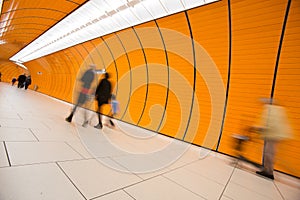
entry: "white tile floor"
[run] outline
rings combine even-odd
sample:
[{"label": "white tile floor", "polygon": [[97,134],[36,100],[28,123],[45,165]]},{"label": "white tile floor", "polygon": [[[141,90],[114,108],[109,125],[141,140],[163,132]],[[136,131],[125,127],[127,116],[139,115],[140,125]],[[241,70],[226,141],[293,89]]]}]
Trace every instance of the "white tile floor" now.
[{"label": "white tile floor", "polygon": [[[99,130],[92,127],[97,121],[95,113],[90,113],[92,117],[91,125],[86,128],[81,127],[82,117],[82,110],[78,111],[74,120],[71,124],[63,120],[69,114],[71,105],[30,90],[19,89],[4,83],[0,83],[0,200],[80,200],[148,200],[191,200],[195,199],[246,200],[262,200],[266,199],[283,200],[300,200],[300,179],[276,172],[274,182],[256,175],[254,169],[244,163],[238,168],[230,164],[232,159],[227,156],[212,152],[148,131],[117,121],[118,128],[111,129],[107,127]],[[199,156],[208,153],[204,158]]]}]

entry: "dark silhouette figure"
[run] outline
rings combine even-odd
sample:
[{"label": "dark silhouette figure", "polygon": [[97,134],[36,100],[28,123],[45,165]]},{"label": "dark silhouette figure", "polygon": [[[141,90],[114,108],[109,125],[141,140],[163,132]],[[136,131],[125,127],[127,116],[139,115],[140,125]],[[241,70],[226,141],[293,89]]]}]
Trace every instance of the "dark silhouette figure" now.
[{"label": "dark silhouette figure", "polygon": [[98,107],[97,110],[99,123],[95,126],[93,127],[100,129],[103,127],[101,119],[101,109],[104,104],[108,104],[111,96],[111,91],[112,87],[111,86],[111,82],[107,79],[109,79],[109,75],[110,74],[106,73],[104,74],[104,78],[100,81],[98,85],[95,93],[95,97],[98,103]]},{"label": "dark silhouette figure", "polygon": [[[69,116],[65,119],[67,122],[71,122],[74,114],[78,106],[82,106],[83,105],[89,100],[89,96],[91,93],[91,92],[90,88],[95,77],[95,65],[91,64],[89,69],[84,73],[80,80],[82,82],[82,86],[80,91],[78,99]],[[86,115],[86,111],[84,114],[84,122],[82,126],[86,127],[85,126],[89,123],[88,122]]]},{"label": "dark silhouette figure", "polygon": [[24,83],[26,80],[26,76],[27,75],[23,74],[19,76],[17,80],[18,80],[18,88],[23,88],[24,87]]},{"label": "dark silhouette figure", "polygon": [[14,77],[11,82],[12,82],[12,86],[14,86],[14,85],[17,80],[15,77]]}]

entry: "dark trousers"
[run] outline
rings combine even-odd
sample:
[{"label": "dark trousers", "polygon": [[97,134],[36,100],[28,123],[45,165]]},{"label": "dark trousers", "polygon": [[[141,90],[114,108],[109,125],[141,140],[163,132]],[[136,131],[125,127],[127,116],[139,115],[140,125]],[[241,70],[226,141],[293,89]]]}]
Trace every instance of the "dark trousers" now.
[{"label": "dark trousers", "polygon": [[269,174],[273,174],[274,166],[274,160],[276,151],[276,147],[277,141],[275,140],[269,139],[265,139],[264,142],[263,160],[263,171],[267,172]]},{"label": "dark trousers", "polygon": [[103,125],[102,124],[102,121],[101,116],[102,106],[107,103],[103,102],[98,102],[98,106],[97,111],[99,124]]},{"label": "dark trousers", "polygon": [[[86,94],[80,93],[76,104],[74,106],[69,116],[68,117],[70,121],[72,120],[73,116],[75,113],[78,107],[78,106],[82,106],[82,105],[86,104],[86,103],[88,100],[88,95]],[[88,120],[87,119],[87,114],[85,110],[84,115],[84,121]]]}]

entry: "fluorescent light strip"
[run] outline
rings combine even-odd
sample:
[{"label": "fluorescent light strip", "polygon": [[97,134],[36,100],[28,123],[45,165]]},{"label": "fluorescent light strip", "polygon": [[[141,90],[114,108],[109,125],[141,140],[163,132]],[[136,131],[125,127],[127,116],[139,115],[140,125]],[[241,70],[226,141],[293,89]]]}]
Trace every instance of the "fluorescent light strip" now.
[{"label": "fluorescent light strip", "polygon": [[21,63],[16,62],[14,63],[21,67],[27,70],[28,70],[28,69],[25,65]]},{"label": "fluorescent light strip", "polygon": [[96,38],[139,24],[169,15],[195,7],[214,2],[219,0],[138,0],[90,0],[82,6],[62,20],[19,52],[9,59],[13,61],[21,63],[30,61],[38,58],[95,38]]}]

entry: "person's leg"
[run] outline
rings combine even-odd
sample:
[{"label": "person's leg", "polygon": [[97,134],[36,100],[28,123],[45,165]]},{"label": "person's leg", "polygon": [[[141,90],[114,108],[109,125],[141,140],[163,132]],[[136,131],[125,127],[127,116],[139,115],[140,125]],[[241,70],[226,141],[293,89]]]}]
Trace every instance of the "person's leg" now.
[{"label": "person's leg", "polygon": [[104,103],[98,103],[97,113],[98,115],[98,124],[95,126],[93,127],[100,129],[104,126],[102,126],[101,111],[101,108],[103,104]]},{"label": "person's leg", "polygon": [[87,109],[89,106],[89,96],[86,94],[84,94],[83,98],[80,100],[82,100],[82,104],[84,107],[84,112],[83,110],[84,117],[84,121],[82,125],[84,127],[86,127],[87,126],[89,122],[88,120]]},{"label": "person's leg", "polygon": [[72,120],[72,118],[75,113],[77,109],[77,107],[82,105],[84,101],[84,96],[81,92],[78,97],[77,101],[72,110],[70,114],[65,120],[69,122],[73,121]]},{"label": "person's leg", "polygon": [[111,119],[109,121],[111,126],[115,126],[115,125],[112,120],[114,118],[114,114],[112,112],[111,117]]},{"label": "person's leg", "polygon": [[73,108],[70,114],[65,120],[69,122],[71,122],[74,114],[78,106],[78,104],[76,104]]},{"label": "person's leg", "polygon": [[84,121],[82,125],[84,127],[86,127],[89,123],[89,118],[87,109],[89,109],[89,107],[92,111],[92,103],[94,103],[94,101],[91,101],[91,100],[88,94],[85,95],[85,100],[83,104],[85,108],[84,111]]},{"label": "person's leg", "polygon": [[276,146],[276,141],[274,140],[269,140],[267,143],[266,149],[267,147],[266,155],[265,168],[264,168],[267,173],[268,174],[273,175],[274,165],[274,161]]},{"label": "person's leg", "polygon": [[267,140],[267,138],[264,142],[264,146],[263,161],[263,170],[261,171],[256,172],[256,173],[271,179],[274,179],[273,172],[274,157],[275,153],[275,146],[276,142],[272,140]]},{"label": "person's leg", "polygon": [[88,123],[89,123],[87,115],[87,111],[85,109],[84,111],[84,121],[82,125],[83,127],[87,127]]}]

